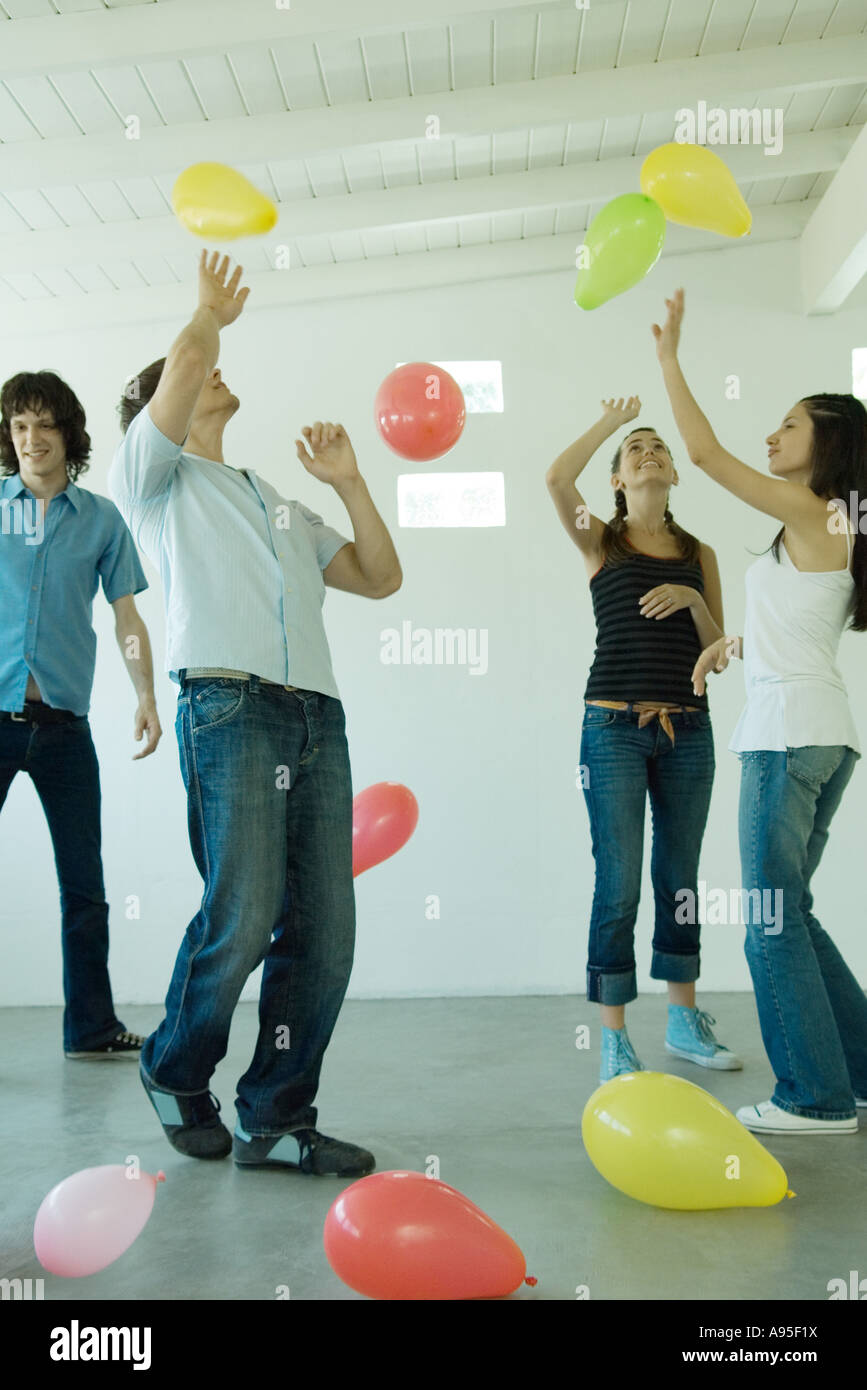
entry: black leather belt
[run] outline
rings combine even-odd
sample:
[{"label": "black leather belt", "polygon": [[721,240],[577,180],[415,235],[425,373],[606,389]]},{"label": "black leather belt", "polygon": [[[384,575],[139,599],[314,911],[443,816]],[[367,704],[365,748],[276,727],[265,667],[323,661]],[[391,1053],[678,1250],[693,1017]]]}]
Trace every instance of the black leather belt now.
[{"label": "black leather belt", "polygon": [[52,707],[40,702],[26,702],[20,712],[0,711],[0,719],[5,721],[26,722],[37,724],[46,724],[67,723],[79,717],[72,711]]}]

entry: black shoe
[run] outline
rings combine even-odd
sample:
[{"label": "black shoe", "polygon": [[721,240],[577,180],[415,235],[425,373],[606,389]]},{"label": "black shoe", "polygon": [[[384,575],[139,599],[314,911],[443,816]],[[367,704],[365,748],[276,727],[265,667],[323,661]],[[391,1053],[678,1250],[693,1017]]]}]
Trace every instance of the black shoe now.
[{"label": "black shoe", "polygon": [[374,1155],[363,1148],[328,1137],[311,1128],[298,1129],[283,1135],[258,1137],[247,1135],[238,1125],[233,1138],[233,1155],[236,1166],[254,1168],[287,1168],[321,1176],[360,1177],[372,1172],[375,1167]]},{"label": "black shoe", "polygon": [[218,1117],[220,1107],[218,1099],[208,1091],[189,1096],[162,1091],[152,1085],[140,1069],[140,1077],[170,1143],[179,1153],[203,1159],[218,1159],[226,1157],[232,1151],[232,1137]]},{"label": "black shoe", "polygon": [[129,1032],[121,1032],[113,1039],[96,1047],[85,1050],[65,1052],[65,1058],[73,1060],[100,1060],[111,1057],[131,1057],[137,1059],[145,1040],[142,1036]]}]

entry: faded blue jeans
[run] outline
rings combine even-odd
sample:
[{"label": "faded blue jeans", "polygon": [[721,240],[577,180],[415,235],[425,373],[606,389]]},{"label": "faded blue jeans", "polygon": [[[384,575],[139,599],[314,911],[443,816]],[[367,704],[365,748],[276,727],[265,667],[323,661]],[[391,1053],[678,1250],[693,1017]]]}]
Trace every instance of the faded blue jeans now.
[{"label": "faded blue jeans", "polygon": [[694,982],[699,976],[699,926],[696,911],[691,922],[679,923],[680,893],[689,891],[697,903],[697,874],[700,849],[709,810],[715,763],[711,716],[703,710],[669,714],[675,737],[674,746],[657,718],[639,729],[636,709],[615,710],[585,705],[579,761],[586,772],[585,798],[588,808],[596,873],[590,928],[587,974],[587,1000],[613,1006],[627,1004],[637,997],[634,933],[640,894],[646,803],[650,799],[653,833],[651,868],[655,907],[651,977],[674,982]]},{"label": "faded blue jeans", "polygon": [[355,906],[352,867],[352,787],[343,706],[339,699],[307,690],[290,691],[261,683],[255,675],[249,682],[208,677],[186,679],[178,699],[176,731],[187,798],[191,848],[205,886],[201,906],[187,928],[169,985],[165,1018],[142,1049],[142,1069],[155,1087],[180,1095],[206,1091],[218,1062],[225,1056],[233,1013],[248,975],[264,960],[259,1006],[259,1034],[251,1064],[238,1083],[236,1105],[241,1126],[251,1136],[276,1135],[317,1124],[316,1096],[323,1057],[343,1002],[352,967],[355,936]]},{"label": "faded blue jeans", "polygon": [[[746,928],[745,952],[753,980],[763,1041],[777,1081],[773,1102],[792,1114],[823,1119],[844,1119],[855,1115],[854,1097],[867,1098],[867,998],[837,949],[812,912],[811,880],[828,840],[829,827],[859,756],[846,746],[807,746],[778,751],[741,752],[739,831]],[[759,896],[747,896],[752,889],[770,893],[781,889],[782,927],[763,924]],[[857,892],[857,870],[851,866],[852,900]]]}]

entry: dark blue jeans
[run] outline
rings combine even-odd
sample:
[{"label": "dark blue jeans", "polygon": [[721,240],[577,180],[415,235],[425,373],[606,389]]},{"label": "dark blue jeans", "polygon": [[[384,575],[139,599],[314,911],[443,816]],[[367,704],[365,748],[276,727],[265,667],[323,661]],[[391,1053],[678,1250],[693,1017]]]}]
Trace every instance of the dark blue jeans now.
[{"label": "dark blue jeans", "polygon": [[[811,880],[827,843],[830,826],[859,757],[848,746],[795,746],[786,750],[742,752],[739,828],[743,889],[752,896],[745,900],[746,954],[753,981],[763,1041],[776,1077],[773,1103],[791,1113],[819,1119],[842,1119],[855,1116],[855,1096],[867,1098],[867,998],[834,943],[812,912]],[[770,931],[763,918],[761,895],[781,895],[782,919]],[[861,911],[857,874],[853,874],[852,906]]]},{"label": "dark blue jeans", "polygon": [[166,1017],[142,1048],[142,1068],[156,1087],[180,1095],[206,1091],[217,1063],[225,1056],[233,1013],[248,975],[264,960],[259,1006],[259,1034],[251,1065],[238,1083],[237,1108],[240,1125],[251,1136],[275,1135],[317,1123],[314,1103],[323,1059],[350,979],[355,941],[355,906],[352,867],[352,788],[343,706],[338,699],[307,690],[289,691],[260,682],[204,677],[186,679],[177,703],[176,731],[187,798],[191,849],[205,886],[202,901],[182,940],[166,1000]]},{"label": "dark blue jeans", "polygon": [[634,934],[640,893],[646,802],[650,799],[653,834],[651,869],[655,906],[651,977],[668,981],[693,982],[699,975],[699,926],[695,912],[691,922],[679,922],[680,893],[689,890],[696,903],[698,860],[709,808],[715,765],[711,717],[704,711],[670,713],[675,739],[674,746],[656,717],[640,729],[638,710],[615,710],[585,705],[580,754],[596,869],[587,966],[587,999],[616,1007],[637,998]]},{"label": "dark blue jeans", "polygon": [[[98,763],[86,715],[62,724],[40,725],[0,718],[0,808],[4,803],[12,780],[19,771],[29,774],[42,804],[51,836],[60,891],[64,997],[63,1042],[65,1051],[80,1051],[101,1045],[125,1030],[125,1025],[115,1016],[108,973],[108,914],[101,859],[100,788]],[[33,864],[25,866],[19,882],[37,870]]]}]

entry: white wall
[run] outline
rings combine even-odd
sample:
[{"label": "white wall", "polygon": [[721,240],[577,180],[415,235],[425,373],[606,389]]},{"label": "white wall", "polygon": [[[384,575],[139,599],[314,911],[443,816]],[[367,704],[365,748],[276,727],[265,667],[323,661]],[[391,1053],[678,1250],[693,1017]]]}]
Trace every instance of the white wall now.
[{"label": "white wall", "polygon": [[[665,259],[635,290],[591,314],[572,304],[573,272],[289,309],[249,306],[240,322],[225,332],[221,368],[243,404],[226,436],[226,461],[255,468],[287,496],[297,496],[345,533],[350,525],[338,497],[303,470],[292,443],[303,425],[329,417],[346,425],[375,501],[395,537],[406,580],[398,594],[376,603],[329,590],[325,611],[335,671],[346,709],[355,792],[381,779],[405,782],[420,802],[419,828],[401,854],[357,879],[358,944],[351,996],[582,992],[593,872],[586,808],[576,784],[581,697],[593,649],[592,613],[583,566],[554,513],[543,478],[550,461],[598,417],[601,397],[641,394],[642,417],[669,441],[682,474],[674,514],[718,551],[728,631],[743,631],[743,571],[775,534],[776,522],[749,510],[691,467],[674,428],[649,329],[674,286],[685,285],[687,306],[681,358],[687,379],[726,447],[764,471],[765,438],[799,397],[813,390],[851,390],[850,351],[867,342],[867,285],[834,317],[804,319],[797,286],[796,242]],[[101,592],[94,607],[99,646],[91,720],[102,772],[104,862],[111,913],[111,972],[117,1001],[162,1001],[180,937],[199,904],[200,883],[187,842],[185,804],[173,730],[176,689],[165,674],[162,595],[156,573],[144,562],[152,588],[138,598],[155,650],[163,741],[154,757],[132,763],[134,694],[114,643],[112,616]],[[373,397],[382,378],[399,360],[502,359],[506,413],[470,416],[458,447],[434,468],[505,471],[508,526],[496,530],[398,530],[394,479],[406,466],[380,442],[373,421]],[[49,836],[32,784],[19,775],[0,817],[1,1004],[61,1003],[58,897]],[[115,403],[126,376],[165,352],[181,323],[88,332],[85,317],[79,334],[0,344],[0,380],[21,369],[53,368],[69,381],[86,406],[95,455],[84,485],[102,493],[117,434]],[[864,768],[857,766],[816,879],[816,910],[863,983],[867,983],[867,944],[856,896],[867,799]],[[712,887],[739,887],[736,823],[739,764],[725,748],[743,700],[742,668],[737,664],[710,686],[719,766],[700,874]],[[473,677],[465,667],[385,666],[380,661],[380,632],[408,618],[417,626],[489,629],[489,673]],[[742,926],[705,926],[702,983],[706,989],[750,989],[742,948]],[[863,695],[867,666],[867,635],[845,634],[840,655],[859,730],[867,748]],[[610,443],[588,468],[583,486],[594,510],[608,516]],[[637,932],[640,989],[662,989],[648,978],[653,906],[647,874]],[[123,902],[131,893],[141,897],[141,920],[126,921]],[[726,400],[723,381],[733,372],[741,378],[741,400]],[[441,895],[441,919],[425,919],[428,894]]]}]

